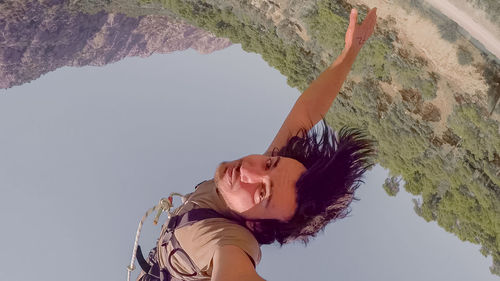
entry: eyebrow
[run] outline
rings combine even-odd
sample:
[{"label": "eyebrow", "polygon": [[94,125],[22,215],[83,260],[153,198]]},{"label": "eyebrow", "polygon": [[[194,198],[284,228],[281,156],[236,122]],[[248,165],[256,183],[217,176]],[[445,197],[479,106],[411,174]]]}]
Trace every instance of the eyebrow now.
[{"label": "eyebrow", "polygon": [[281,157],[279,156],[278,155],[277,159],[274,164],[273,167],[274,168],[277,166],[280,161]]},{"label": "eyebrow", "polygon": [[[266,200],[265,204],[264,204],[267,209],[269,205],[273,195],[273,188],[274,186],[273,181],[270,181],[270,194],[268,198]],[[278,157],[274,164],[273,163],[273,168],[276,168],[281,158],[281,157],[278,156]]]}]

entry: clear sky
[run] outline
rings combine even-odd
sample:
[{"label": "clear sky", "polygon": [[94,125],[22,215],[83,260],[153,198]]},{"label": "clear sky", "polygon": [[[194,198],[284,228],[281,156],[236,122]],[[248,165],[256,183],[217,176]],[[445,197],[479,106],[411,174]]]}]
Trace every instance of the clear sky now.
[{"label": "clear sky", "polygon": [[[271,141],[300,92],[287,86],[285,77],[265,63],[259,55],[246,53],[237,45],[209,55],[200,55],[192,50],[147,58],[132,58],[104,67],[62,68],[28,84],[0,91],[0,212],[2,249],[0,253],[0,280],[126,280],[126,267],[129,263],[137,224],[144,212],[172,190],[183,193],[191,192],[196,184],[212,177],[218,162],[232,160],[251,153],[262,153]],[[388,173],[378,166],[367,174],[358,196],[361,200],[353,204],[351,216],[330,226],[306,247],[299,245],[262,247],[263,257],[257,271],[268,280],[421,280],[486,281],[500,279],[488,273],[492,258],[481,257],[479,246],[462,242],[433,223],[427,223],[414,213],[410,195],[401,191],[395,199],[387,196],[381,186]],[[147,250],[152,248],[160,228],[146,222],[140,244]]]}]

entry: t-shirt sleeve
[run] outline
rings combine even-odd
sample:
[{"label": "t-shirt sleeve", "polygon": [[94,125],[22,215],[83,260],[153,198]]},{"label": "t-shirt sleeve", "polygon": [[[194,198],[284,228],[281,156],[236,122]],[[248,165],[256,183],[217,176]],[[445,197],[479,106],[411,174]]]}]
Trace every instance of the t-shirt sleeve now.
[{"label": "t-shirt sleeve", "polygon": [[252,262],[255,266],[259,263],[261,258],[261,254],[260,247],[257,241],[251,232],[247,229],[241,226],[242,225],[233,224],[227,226],[225,230],[221,233],[222,237],[219,239],[217,239],[217,246],[220,247],[227,245],[232,245],[237,246],[243,250],[252,260]]},{"label": "t-shirt sleeve", "polygon": [[211,262],[214,254],[217,249],[225,245],[233,245],[242,249],[253,261],[256,265],[260,262],[261,256],[260,246],[251,232],[246,228],[240,225],[225,219],[207,219],[194,224],[192,226],[186,227],[176,230],[176,236],[181,246],[193,260],[202,271],[211,272]]}]

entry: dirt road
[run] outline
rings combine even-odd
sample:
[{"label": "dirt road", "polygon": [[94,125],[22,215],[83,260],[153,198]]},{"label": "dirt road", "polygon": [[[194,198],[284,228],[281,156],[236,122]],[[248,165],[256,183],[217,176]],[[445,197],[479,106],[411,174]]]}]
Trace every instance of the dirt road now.
[{"label": "dirt road", "polygon": [[473,20],[469,15],[462,11],[446,0],[424,0],[428,3],[437,9],[446,16],[454,21],[464,29],[474,38],[480,42],[493,54],[500,59],[500,38],[496,38],[492,33],[483,26]]}]

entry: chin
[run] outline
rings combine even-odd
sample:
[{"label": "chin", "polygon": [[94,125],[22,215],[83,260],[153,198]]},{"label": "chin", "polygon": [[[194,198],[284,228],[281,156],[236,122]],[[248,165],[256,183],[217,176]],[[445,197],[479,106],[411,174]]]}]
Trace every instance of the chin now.
[{"label": "chin", "polygon": [[223,162],[217,166],[214,176],[214,181],[217,187],[220,188],[220,186],[219,186],[225,174],[225,170],[227,166],[226,163],[227,162]]}]

